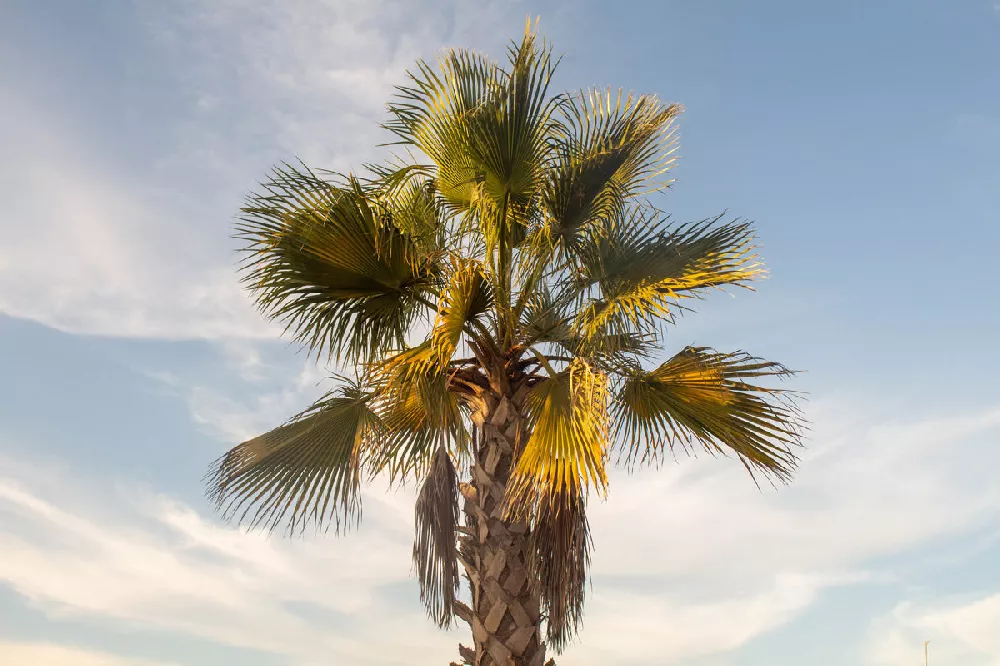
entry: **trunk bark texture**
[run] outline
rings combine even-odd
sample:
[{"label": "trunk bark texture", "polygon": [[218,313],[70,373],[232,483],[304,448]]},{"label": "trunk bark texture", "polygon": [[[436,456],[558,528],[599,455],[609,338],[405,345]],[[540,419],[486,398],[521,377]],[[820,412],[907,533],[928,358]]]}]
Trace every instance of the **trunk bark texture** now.
[{"label": "trunk bark texture", "polygon": [[460,646],[463,663],[472,666],[552,666],[554,662],[545,663],[545,646],[541,634],[541,603],[537,588],[529,579],[534,555],[527,524],[523,521],[504,521],[501,514],[504,492],[511,473],[520,437],[525,437],[522,390],[514,398],[487,396],[480,422],[471,484],[463,484],[465,527],[460,542],[460,554],[471,588],[472,608],[459,605],[459,614],[471,625],[474,642],[474,649]]}]

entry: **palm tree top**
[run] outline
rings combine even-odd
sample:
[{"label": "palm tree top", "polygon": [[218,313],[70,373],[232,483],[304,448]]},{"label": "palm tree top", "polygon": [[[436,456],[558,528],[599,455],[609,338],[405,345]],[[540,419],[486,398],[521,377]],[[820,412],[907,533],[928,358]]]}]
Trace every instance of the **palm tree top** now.
[{"label": "palm tree top", "polygon": [[468,50],[445,51],[436,63],[418,62],[389,104],[385,127],[399,153],[384,165],[368,165],[362,175],[338,175],[284,163],[247,199],[236,234],[244,243],[243,279],[262,311],[313,354],[354,370],[355,376],[290,421],[233,449],[216,462],[209,475],[210,493],[225,514],[252,526],[298,530],[312,524],[344,530],[359,519],[361,482],[383,473],[393,482],[412,479],[420,483],[415,557],[428,612],[445,625],[457,610],[459,487],[468,497],[483,492],[487,430],[509,423],[509,464],[500,464],[503,497],[497,513],[509,525],[521,520],[535,541],[551,642],[560,648],[580,620],[589,543],[584,499],[607,493],[609,465],[656,465],[675,450],[733,454],[755,475],[786,482],[794,469],[804,424],[792,393],[765,385],[793,373],[785,367],[744,353],[689,346],[660,362],[665,331],[696,300],[724,286],[746,287],[764,275],[751,222],[721,216],[677,225],[648,199],[669,186],[679,105],[607,88],[555,94],[549,88],[558,63],[530,25],[500,63]]}]

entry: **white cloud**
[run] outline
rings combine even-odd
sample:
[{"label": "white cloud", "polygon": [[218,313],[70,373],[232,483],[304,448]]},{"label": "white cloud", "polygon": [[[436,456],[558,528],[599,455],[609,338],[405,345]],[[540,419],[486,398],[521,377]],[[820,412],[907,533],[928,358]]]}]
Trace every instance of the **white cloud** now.
[{"label": "white cloud", "polygon": [[158,61],[167,64],[177,88],[158,91],[174,98],[145,121],[157,152],[136,158],[112,126],[101,136],[73,125],[75,99],[41,108],[12,84],[0,93],[8,120],[0,129],[5,158],[0,168],[0,190],[5,202],[4,242],[0,247],[0,312],[69,331],[121,336],[176,338],[272,338],[279,332],[253,311],[236,278],[228,234],[241,198],[275,161],[301,156],[315,167],[353,169],[377,156],[378,126],[388,94],[417,55],[430,55],[457,35],[483,46],[499,43],[492,29],[499,24],[517,30],[517,21],[495,20],[520,12],[502,4],[362,2],[275,1],[253,3],[192,0],[182,5],[145,4],[141,13]]},{"label": "white cloud", "polygon": [[922,656],[922,641],[930,640],[929,651],[933,656],[932,663],[962,664],[966,666],[1000,666],[1000,592],[963,602],[918,604],[910,602],[899,604],[890,615],[874,622],[867,657],[872,666],[892,666],[903,663],[917,663]]},{"label": "white cloud", "polygon": [[[788,489],[757,491],[734,461],[702,459],[614,480],[610,501],[590,507],[595,540],[594,585],[583,633],[565,656],[565,661],[629,665],[667,654],[677,661],[727,652],[785,624],[811,606],[826,589],[896,575],[896,569],[871,569],[874,558],[901,557],[929,541],[983,529],[1000,517],[992,450],[981,445],[1000,428],[1000,410],[993,408],[966,415],[870,425],[872,416],[853,405],[812,405],[817,430],[797,481]],[[452,655],[457,637],[438,633],[422,618],[412,585],[407,599],[388,601],[381,589],[408,579],[412,491],[366,497],[366,525],[358,535],[310,544],[269,540],[218,526],[179,501],[134,490],[91,507],[63,484],[39,485],[30,480],[54,475],[6,465],[22,482],[0,484],[1,578],[51,613],[94,614],[293,656],[302,660],[321,659],[314,649],[367,664],[362,647],[376,628],[393,637],[380,653],[389,661],[418,644],[430,654]],[[975,615],[921,613],[952,633],[967,624],[969,650],[981,649],[992,607],[985,602]],[[297,603],[357,617],[357,625],[342,633],[288,609]],[[313,377],[307,369],[283,399],[270,393],[272,404],[297,402]],[[266,401],[235,409],[230,427],[252,427],[248,420]],[[140,516],[109,517],[102,505],[138,506]],[[217,421],[224,412],[200,411],[202,421]],[[891,636],[903,636],[909,621]]]},{"label": "white cloud", "polygon": [[[929,538],[968,531],[1000,515],[1000,492],[987,473],[993,452],[982,445],[984,434],[1000,430],[1000,408],[950,418],[924,418],[898,424],[868,425],[878,418],[856,402],[837,405],[810,404],[814,430],[796,478],[788,488],[756,490],[735,461],[706,458],[681,461],[676,468],[640,472],[630,478],[621,473],[612,480],[610,500],[591,509],[595,531],[607,545],[596,554],[595,570],[608,575],[629,575],[675,568],[680,579],[695,571],[718,580],[744,579],[779,566],[795,571],[844,567],[923,543]],[[651,516],[650,529],[636,530],[635,522],[622,520],[629,514]],[[745,553],[734,562],[720,562],[719,553]],[[976,459],[981,464],[971,468],[966,462]],[[662,554],[656,559],[647,557],[650,552]]]},{"label": "white cloud", "polygon": [[274,336],[278,330],[263,321],[252,309],[231,267],[233,257],[220,246],[227,233],[224,219],[206,232],[174,218],[180,212],[162,206],[141,181],[119,174],[94,149],[61,135],[59,120],[46,113],[20,106],[17,100],[4,95],[3,105],[11,114],[11,121],[0,127],[0,140],[12,156],[0,168],[6,220],[4,242],[0,247],[0,312],[41,322],[65,330],[105,334],[167,337]]},{"label": "white cloud", "polygon": [[186,381],[167,371],[146,372],[147,376],[165,386],[170,393],[186,403],[192,420],[202,431],[219,441],[230,445],[243,441],[279,425],[306,408],[332,387],[331,374],[335,370],[306,356],[299,364],[268,364],[261,355],[261,346],[246,342],[227,340],[220,345],[227,367],[248,386],[256,390],[242,400],[233,397],[231,387],[202,378]]},{"label": "white cloud", "polygon": [[97,651],[48,643],[33,643],[13,642],[0,640],[0,655],[3,659],[4,666],[171,666],[163,662],[154,662],[146,660],[124,657]]},{"label": "white cloud", "polygon": [[[0,479],[0,547],[6,556],[0,562],[0,579],[44,611],[63,619],[87,616],[117,620],[120,626],[178,632],[227,644],[273,652],[305,663],[348,662],[358,664],[400,663],[415,652],[449,658],[466,635],[437,632],[418,609],[415,588],[407,599],[387,599],[380,590],[409,579],[412,491],[366,498],[366,526],[361,533],[335,541],[303,542],[270,539],[213,524],[182,503],[141,489],[120,487],[102,498],[103,507],[89,507],[73,485],[51,481],[59,472],[21,464],[4,466],[25,475],[45,477],[44,490],[29,489],[24,483]],[[578,664],[635,664],[657,653],[683,658],[726,651],[789,620],[812,602],[823,587],[844,582],[811,575],[780,574],[761,593],[724,595],[703,603],[683,594],[660,598],[599,587],[590,605],[584,638],[565,658]],[[303,618],[290,609],[297,605],[356,618],[349,626],[319,617]],[[134,516],[108,516],[110,504],[138,509]],[[369,649],[377,639],[379,651]]]},{"label": "white cloud", "polygon": [[265,377],[266,366],[260,350],[252,341],[237,339],[222,340],[221,349],[230,367],[234,369],[240,379],[246,382],[261,382]]},{"label": "white cloud", "polygon": [[724,595],[709,602],[698,602],[675,596],[655,596],[648,593],[627,593],[613,589],[595,591],[587,607],[586,630],[580,643],[567,650],[566,661],[583,666],[644,664],[655,658],[661,663],[676,663],[682,660],[729,652],[756,637],[785,624],[813,603],[821,590],[832,584],[847,582],[851,579],[830,580],[815,576],[783,574],[768,581],[765,589],[759,593]]},{"label": "white cloud", "polygon": [[984,443],[1000,429],[1000,408],[950,418],[929,418],[871,426],[873,415],[854,404],[826,405],[810,405],[816,428],[797,479],[786,489],[757,491],[735,460],[691,459],[662,470],[613,476],[609,501],[589,508],[595,544],[593,597],[587,607],[586,628],[577,644],[566,653],[574,662],[640,664],[665,654],[678,661],[735,649],[755,637],[779,627],[812,605],[826,588],[894,578],[899,572],[894,567],[872,569],[875,558],[904,556],[921,545],[986,528],[1000,518],[1000,493],[990,472],[1000,461]]},{"label": "white cloud", "polygon": [[[119,488],[102,496],[103,507],[90,506],[66,486],[39,491],[20,481],[0,478],[0,552],[0,579],[40,609],[62,619],[84,616],[113,619],[118,627],[178,632],[231,645],[267,651],[306,662],[370,664],[399,664],[414,648],[444,655],[454,653],[455,641],[425,620],[414,593],[402,606],[384,589],[410,579],[411,497],[405,493],[366,498],[366,529],[342,539],[290,541],[242,532],[210,522],[183,503],[136,488]],[[108,515],[107,506],[132,507],[135,513]],[[369,647],[385,632],[394,637],[391,642],[382,640],[378,651]]]}]

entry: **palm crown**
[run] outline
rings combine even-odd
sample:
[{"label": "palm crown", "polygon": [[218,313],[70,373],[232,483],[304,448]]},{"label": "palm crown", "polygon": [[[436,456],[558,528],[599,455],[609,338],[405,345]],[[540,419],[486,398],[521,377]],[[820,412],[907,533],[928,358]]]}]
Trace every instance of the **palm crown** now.
[{"label": "palm crown", "polygon": [[[457,615],[472,625],[476,648],[462,648],[466,664],[542,663],[544,623],[549,644],[559,650],[580,624],[590,546],[585,498],[607,492],[609,464],[655,464],[677,448],[734,453],[751,472],[785,481],[792,471],[803,425],[791,394],[754,382],[791,374],[785,367],[746,355],[690,346],[657,365],[663,327],[706,289],[745,285],[762,275],[750,223],[719,218],[675,226],[647,198],[665,187],[673,158],[673,123],[681,108],[650,96],[598,90],[553,95],[548,88],[556,63],[530,26],[502,65],[471,51],[449,51],[434,66],[420,61],[389,105],[388,129],[406,153],[382,166],[367,166],[365,177],[318,174],[303,166],[281,165],[244,207],[238,234],[246,243],[244,278],[262,310],[313,352],[356,370],[354,377],[282,426],[233,448],[215,463],[209,478],[212,495],[226,515],[265,528],[322,525],[344,530],[359,518],[361,481],[379,474],[419,483],[414,560],[427,612],[443,627]],[[472,589],[472,607],[458,599],[459,567],[464,567]]]}]

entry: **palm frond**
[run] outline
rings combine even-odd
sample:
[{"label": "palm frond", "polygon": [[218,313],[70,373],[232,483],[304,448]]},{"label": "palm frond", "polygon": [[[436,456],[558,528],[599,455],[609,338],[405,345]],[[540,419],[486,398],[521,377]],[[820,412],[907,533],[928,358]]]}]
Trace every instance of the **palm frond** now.
[{"label": "palm frond", "polygon": [[598,288],[596,296],[584,300],[575,323],[576,329],[586,336],[610,332],[629,333],[646,330],[658,321],[673,321],[675,312],[683,309],[680,300],[699,296],[704,290],[729,285],[747,287],[748,282],[765,274],[755,255],[753,226],[748,222],[736,221],[720,224],[721,217],[671,229],[664,228],[664,221],[642,211],[634,211],[632,218],[625,222],[612,222],[584,253],[581,282],[584,288]]},{"label": "palm frond", "polygon": [[532,430],[512,472],[505,499],[505,514],[509,517],[533,519],[533,524],[540,524],[571,505],[575,497],[592,489],[602,496],[608,486],[605,466],[608,433],[607,392],[606,378],[578,357],[564,370],[538,383],[529,395],[528,407],[532,420]]},{"label": "palm frond", "polygon": [[410,477],[421,478],[428,472],[434,451],[442,444],[457,457],[464,460],[468,457],[470,440],[457,390],[449,384],[449,371],[440,364],[429,340],[419,345],[370,366],[370,377],[375,393],[372,407],[383,426],[382,437],[372,446],[371,467],[374,473],[386,472],[392,482]]},{"label": "palm frond", "polygon": [[415,505],[415,539],[413,549],[413,561],[417,572],[421,599],[430,617],[442,628],[449,627],[454,617],[454,608],[459,588],[459,569],[457,543],[459,515],[459,498],[457,473],[445,446],[439,446],[434,455],[432,464],[420,490]]},{"label": "palm frond", "polygon": [[399,182],[392,182],[397,175],[395,173],[386,175],[382,182],[377,182],[372,190],[380,200],[391,219],[392,224],[411,240],[422,255],[429,257],[441,255],[451,245],[449,235],[450,229],[447,223],[447,217],[438,199],[435,181],[431,178],[419,177],[422,171],[417,171]]},{"label": "palm frond", "polygon": [[485,167],[484,190],[498,207],[509,201],[522,209],[533,198],[543,178],[551,118],[559,97],[549,97],[547,93],[556,65],[551,56],[551,49],[539,40],[529,25],[520,44],[512,44],[509,50],[509,69],[504,72],[504,83],[493,113],[476,117],[471,127],[471,145],[480,163]]},{"label": "palm frond", "polygon": [[529,345],[538,342],[557,342],[566,338],[572,334],[569,325],[572,319],[566,312],[565,303],[559,301],[546,283],[539,283],[533,292],[526,300],[521,319],[522,339],[525,344]]},{"label": "palm frond", "polygon": [[365,190],[377,192],[392,196],[403,190],[407,189],[415,184],[419,185],[433,180],[435,175],[435,166],[431,164],[416,163],[411,160],[405,160],[399,156],[395,155],[390,157],[386,164],[365,163],[365,169],[371,176],[364,178]]},{"label": "palm frond", "polygon": [[493,290],[485,274],[481,263],[473,259],[455,259],[452,264],[448,282],[439,299],[437,315],[431,335],[431,347],[437,355],[440,367],[445,367],[451,359],[466,327],[472,320],[487,312],[493,304]]},{"label": "palm frond", "polygon": [[404,143],[422,150],[437,167],[437,189],[456,213],[468,213],[476,221],[488,248],[496,248],[501,236],[523,235],[524,221],[543,175],[550,120],[557,101],[546,94],[554,66],[548,47],[539,48],[535,34],[528,30],[519,46],[511,47],[508,70],[480,55],[464,50],[447,51],[435,68],[422,60],[410,74],[410,85],[397,88],[396,98],[388,107],[393,118],[384,125]]},{"label": "palm frond", "polygon": [[236,446],[215,462],[208,473],[209,495],[225,518],[256,528],[271,530],[286,522],[289,533],[303,529],[310,525],[330,527],[331,522],[336,532],[354,525],[360,516],[360,481],[365,441],[381,433],[381,424],[369,406],[370,396],[355,385],[346,387],[322,399],[284,425]]},{"label": "palm frond", "polygon": [[362,361],[403,345],[404,337],[417,316],[424,310],[423,296],[435,288],[437,269],[433,259],[420,252],[412,239],[390,223],[391,217],[374,207],[355,181],[341,187],[318,178],[313,172],[287,166],[275,170],[263,193],[252,195],[244,209],[237,236],[247,242],[243,280],[255,294],[258,305],[266,315],[284,323],[291,335],[317,353],[326,352],[348,362]]},{"label": "palm frond", "polygon": [[563,117],[553,141],[557,162],[543,191],[543,204],[551,234],[572,250],[580,240],[581,231],[596,220],[620,218],[630,198],[665,187],[669,183],[663,177],[673,164],[674,141],[673,120],[681,111],[680,105],[663,103],[654,96],[613,93],[609,91],[592,90],[567,98],[561,108]]},{"label": "palm frond", "polygon": [[457,212],[467,212],[473,204],[482,179],[481,170],[468,150],[469,125],[474,117],[487,114],[502,84],[499,67],[480,54],[462,50],[450,50],[440,58],[437,69],[424,61],[418,61],[416,71],[408,72],[410,85],[396,87],[396,99],[389,104],[390,120],[383,125],[405,145],[411,145],[423,152],[435,164],[438,190],[447,203]]},{"label": "palm frond", "polygon": [[793,448],[800,445],[804,425],[793,393],[748,383],[747,379],[784,378],[794,374],[781,364],[760,360],[743,352],[721,353],[702,347],[688,347],[652,371],[635,370],[622,384],[613,414],[619,429],[619,446],[626,462],[658,462],[665,452],[678,446],[686,451],[695,444],[712,453],[734,452],[751,473],[760,472],[784,481],[789,479],[797,463]]},{"label": "palm frond", "polygon": [[537,576],[536,580],[546,618],[547,642],[557,653],[561,653],[582,625],[587,579],[593,545],[590,533],[583,496],[579,494],[571,497],[559,513],[535,525],[532,534],[532,541],[536,556]]}]

